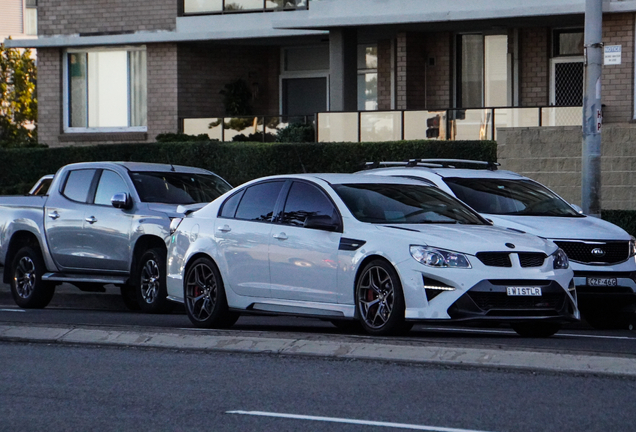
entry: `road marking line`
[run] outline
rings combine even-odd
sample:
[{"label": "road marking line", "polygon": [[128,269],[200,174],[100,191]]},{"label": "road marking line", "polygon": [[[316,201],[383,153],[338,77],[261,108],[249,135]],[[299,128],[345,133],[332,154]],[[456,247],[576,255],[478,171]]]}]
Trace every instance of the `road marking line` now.
[{"label": "road marking line", "polygon": [[486,432],[469,429],[462,429],[430,426],[409,424],[385,422],[339,418],[290,414],[255,411],[248,411],[236,410],[234,411],[226,411],[226,414],[231,414],[257,416],[271,417],[302,420],[318,421],[340,423],[363,425],[383,427],[388,427],[404,429],[421,430],[432,432]]},{"label": "road marking line", "polygon": [[20,309],[0,309],[0,312],[19,312],[23,313],[27,311]]},{"label": "road marking line", "polygon": [[[501,334],[512,335],[517,334],[512,330],[508,331],[504,330],[472,329],[458,328],[451,328],[453,327],[445,328],[425,327],[424,330],[430,330],[451,332],[452,331],[460,332],[485,333]],[[563,333],[559,332],[552,337],[561,337],[565,336],[569,337],[588,338],[616,339],[623,340],[627,340],[636,339],[636,338],[627,336],[615,336],[597,335],[575,334]]]}]

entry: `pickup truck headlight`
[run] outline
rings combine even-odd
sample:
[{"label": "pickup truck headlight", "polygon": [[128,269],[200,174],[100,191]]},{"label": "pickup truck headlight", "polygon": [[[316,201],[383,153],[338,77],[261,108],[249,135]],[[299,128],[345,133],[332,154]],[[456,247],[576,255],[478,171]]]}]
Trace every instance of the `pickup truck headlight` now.
[{"label": "pickup truck headlight", "polygon": [[445,268],[471,268],[471,265],[467,257],[463,254],[451,251],[426,246],[416,245],[412,245],[410,248],[410,252],[413,258],[422,264],[430,267]]},{"label": "pickup truck headlight", "polygon": [[553,268],[556,269],[568,269],[569,267],[569,260],[566,254],[563,250],[559,248],[552,256],[553,256]]},{"label": "pickup truck headlight", "polygon": [[632,236],[630,241],[629,244],[629,257],[636,256],[636,238]]}]

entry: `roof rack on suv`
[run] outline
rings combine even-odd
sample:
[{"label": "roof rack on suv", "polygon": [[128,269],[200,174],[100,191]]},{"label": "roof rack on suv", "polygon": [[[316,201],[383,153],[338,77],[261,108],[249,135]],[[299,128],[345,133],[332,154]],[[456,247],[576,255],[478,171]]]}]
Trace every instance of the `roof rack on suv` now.
[{"label": "roof rack on suv", "polygon": [[496,171],[500,164],[496,162],[481,161],[457,159],[410,159],[407,161],[393,161],[371,162],[366,162],[364,168],[365,169],[372,169],[382,167],[392,167],[397,166],[414,167],[416,166],[434,168],[455,168],[454,164],[471,164],[485,166],[487,170]]}]

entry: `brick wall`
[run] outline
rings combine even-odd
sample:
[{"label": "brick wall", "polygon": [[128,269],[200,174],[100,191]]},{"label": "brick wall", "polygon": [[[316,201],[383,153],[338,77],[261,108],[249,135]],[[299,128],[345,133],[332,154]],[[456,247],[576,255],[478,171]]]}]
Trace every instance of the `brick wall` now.
[{"label": "brick wall", "polygon": [[391,110],[392,92],[392,76],[391,72],[392,62],[392,40],[380,40],[378,43],[378,80],[377,87],[378,109],[381,110]]},{"label": "brick wall", "polygon": [[451,82],[453,74],[452,69],[452,35],[449,33],[435,33],[427,35],[425,46],[426,52],[429,59],[434,59],[434,65],[427,65],[427,74],[426,78],[427,90],[427,109],[448,108],[452,106]]},{"label": "brick wall", "polygon": [[76,34],[81,33],[139,31],[161,30],[174,30],[176,26],[177,8],[178,4],[177,0],[130,1],[124,0],[39,0],[38,5],[38,34],[43,36]]},{"label": "brick wall", "polygon": [[[542,128],[498,128],[498,159],[504,169],[515,171],[542,183],[570,202],[580,206],[581,199],[581,127],[546,127]],[[636,210],[636,147],[629,144],[636,141],[636,127],[632,127],[628,124],[614,124],[604,126],[602,135],[601,182],[601,209]]]},{"label": "brick wall", "polygon": [[605,14],[603,20],[603,42],[607,45],[622,45],[622,64],[604,66],[602,73],[602,102],[605,106],[603,112],[605,123],[612,123],[629,121],[633,118],[634,80],[634,14]]},{"label": "brick wall", "polygon": [[225,110],[220,92],[228,82],[241,78],[246,81],[253,93],[252,107],[254,114],[279,115],[279,83],[280,47],[220,46],[216,45],[182,44],[178,50],[179,65],[178,70],[178,104],[180,117],[212,117],[225,115]]},{"label": "brick wall", "polygon": [[103,133],[63,134],[62,77],[62,51],[58,49],[38,49],[38,141],[53,147],[73,145],[89,145],[128,142],[154,142],[157,134],[165,132],[176,132],[178,128],[178,115],[177,101],[178,97],[177,52],[177,44],[147,44],[147,71],[148,75],[147,88],[148,95],[147,104],[147,133]]},{"label": "brick wall", "polygon": [[520,106],[548,106],[549,96],[549,58],[551,50],[550,47],[550,30],[547,28],[524,28],[520,30]]},{"label": "brick wall", "polygon": [[37,88],[38,110],[38,142],[53,147],[58,145],[58,137],[60,133],[62,124],[62,53],[60,49],[44,48],[40,48],[37,53],[38,57],[38,79]]}]

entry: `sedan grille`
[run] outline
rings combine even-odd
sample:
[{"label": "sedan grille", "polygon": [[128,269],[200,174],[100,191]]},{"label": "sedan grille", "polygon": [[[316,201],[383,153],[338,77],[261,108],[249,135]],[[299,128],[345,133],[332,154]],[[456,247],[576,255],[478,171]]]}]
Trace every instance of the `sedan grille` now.
[{"label": "sedan grille", "polygon": [[481,310],[488,311],[494,309],[516,310],[519,309],[561,309],[565,300],[565,293],[544,293],[541,297],[527,296],[509,296],[505,293],[497,292],[467,292],[470,297]]},{"label": "sedan grille", "polygon": [[572,241],[554,241],[566,254],[570,260],[585,263],[599,263],[610,264],[622,262],[629,258],[629,241],[594,242]]},{"label": "sedan grille", "polygon": [[541,267],[545,261],[547,255],[543,253],[523,252],[525,253],[518,253],[521,267]]},{"label": "sedan grille", "polygon": [[483,264],[487,266],[500,267],[513,267],[508,252],[480,252],[475,255]]}]

